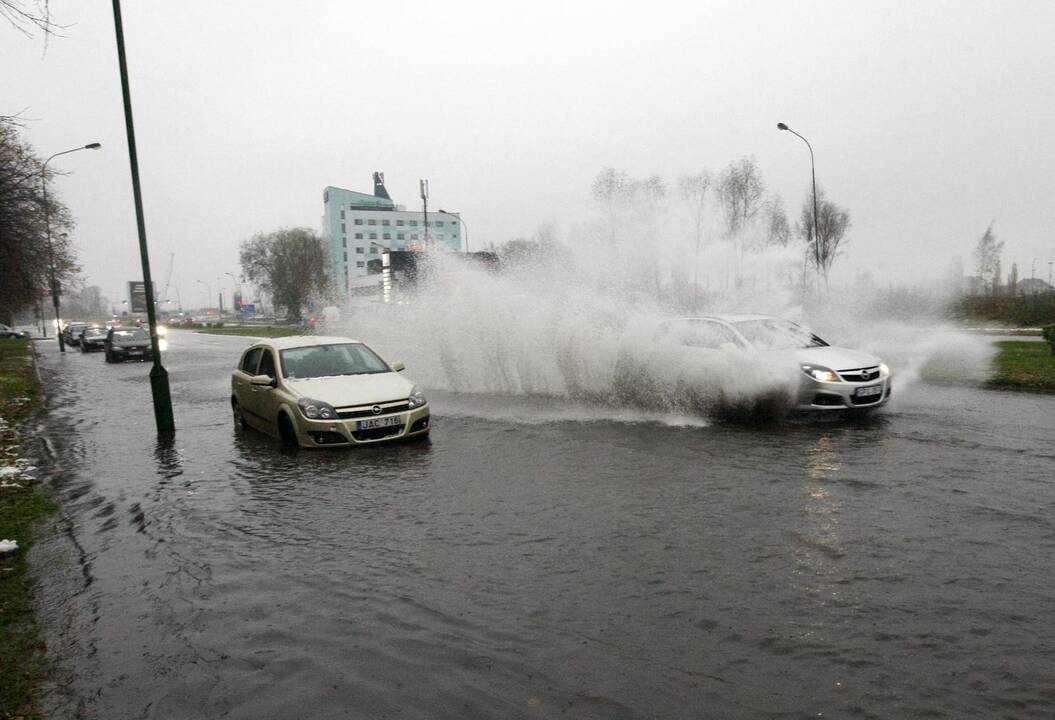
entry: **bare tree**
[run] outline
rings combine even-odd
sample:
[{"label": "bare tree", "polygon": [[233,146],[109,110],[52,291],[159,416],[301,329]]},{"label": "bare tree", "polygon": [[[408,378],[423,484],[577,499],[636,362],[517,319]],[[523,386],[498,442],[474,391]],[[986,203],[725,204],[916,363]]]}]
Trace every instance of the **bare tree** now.
[{"label": "bare tree", "polygon": [[786,247],[791,237],[791,226],[784,208],[784,204],[781,196],[775,195],[767,202],[765,207],[766,229],[766,241],[768,245]]},{"label": "bare tree", "polygon": [[992,288],[996,275],[999,271],[1000,258],[1004,245],[1004,241],[997,241],[993,232],[993,223],[991,222],[978,242],[974,253],[978,275],[984,285]]},{"label": "bare tree", "polygon": [[760,172],[753,158],[745,157],[740,160],[732,163],[719,175],[716,190],[725,219],[727,231],[730,236],[735,236],[761,209],[765,188]]},{"label": "bare tree", "polygon": [[31,36],[35,30],[43,33],[45,38],[50,35],[57,34],[57,30],[65,28],[53,22],[50,10],[50,0],[0,0],[0,16],[7,20],[12,27],[27,36]]},{"label": "bare tree", "polygon": [[705,169],[693,175],[686,175],[679,178],[678,183],[679,193],[688,206],[694,228],[695,250],[695,257],[693,267],[693,307],[697,305],[699,263],[699,257],[703,234],[703,229],[709,194],[712,184],[712,174]]},{"label": "bare tree", "polygon": [[806,242],[805,251],[806,264],[821,265],[818,269],[824,280],[827,288],[830,271],[845,235],[851,224],[849,212],[827,199],[823,190],[819,188],[817,195],[817,227],[815,233],[814,224],[814,207],[811,196],[805,199],[802,208],[799,232]]},{"label": "bare tree", "polygon": [[301,308],[313,294],[325,295],[330,292],[327,255],[322,239],[311,230],[306,228],[280,229],[267,234],[259,233],[241,244],[240,255],[243,276],[249,281],[258,285],[271,295],[275,304],[286,309],[287,318],[298,322],[302,316]]},{"label": "bare tree", "polygon": [[[54,259],[56,279],[60,287],[77,272],[76,259],[68,238],[73,222],[67,209],[57,198],[57,193],[49,187],[55,173],[50,168],[44,176],[42,162],[21,138],[16,123],[0,122],[0,315],[7,317],[32,305],[48,292],[49,267]],[[52,253],[48,252],[45,218],[50,222],[52,231]],[[45,213],[43,183],[50,184],[45,198],[48,205]]]}]

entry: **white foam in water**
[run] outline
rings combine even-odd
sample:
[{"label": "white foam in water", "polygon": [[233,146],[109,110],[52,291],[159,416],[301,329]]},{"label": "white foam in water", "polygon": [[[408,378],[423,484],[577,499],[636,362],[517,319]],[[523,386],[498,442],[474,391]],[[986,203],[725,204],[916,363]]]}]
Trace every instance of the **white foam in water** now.
[{"label": "white foam in water", "polygon": [[[776,373],[771,361],[764,368],[740,352],[717,357],[706,365],[681,363],[673,351],[656,343],[654,330],[661,319],[695,314],[756,312],[781,316],[806,325],[833,344],[875,353],[892,366],[898,386],[923,380],[976,381],[984,378],[992,353],[989,343],[942,324],[938,318],[939,300],[902,297],[893,291],[863,288],[817,294],[802,292],[802,246],[764,248],[748,239],[759,230],[748,228],[738,239],[707,242],[701,248],[699,266],[694,269],[694,240],[669,241],[655,229],[613,235],[603,222],[580,228],[581,242],[551,242],[542,256],[504,264],[497,272],[443,253],[429,253],[417,290],[405,303],[348,308],[331,332],[345,333],[374,345],[388,357],[406,362],[410,376],[427,388],[486,395],[560,397],[623,410],[627,418],[698,417],[701,399],[753,402],[795,383],[795,362]],[[640,386],[625,374],[628,358],[660,382],[660,398],[635,397]],[[624,410],[629,406],[653,412],[651,416]]]}]

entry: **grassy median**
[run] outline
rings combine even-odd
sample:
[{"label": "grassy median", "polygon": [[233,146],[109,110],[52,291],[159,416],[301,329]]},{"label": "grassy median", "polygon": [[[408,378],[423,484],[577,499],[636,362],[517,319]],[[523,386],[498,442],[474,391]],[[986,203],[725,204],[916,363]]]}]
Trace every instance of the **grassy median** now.
[{"label": "grassy median", "polygon": [[1045,392],[1055,392],[1055,357],[1047,342],[1025,341],[997,341],[998,353],[994,362],[994,373],[988,384],[994,387]]},{"label": "grassy median", "polygon": [[177,328],[181,330],[188,330],[199,333],[209,334],[273,338],[314,334],[310,329],[300,326],[257,326],[232,326],[210,327]]},{"label": "grassy median", "polygon": [[33,478],[21,472],[26,463],[19,461],[18,424],[39,408],[41,394],[39,384],[29,357],[29,340],[0,339],[0,539],[17,541],[17,550],[0,554],[0,719],[34,718],[35,689],[44,669],[45,655],[38,635],[33,598],[33,581],[26,558],[32,539],[32,530],[35,523],[54,509],[53,501],[35,485]]}]

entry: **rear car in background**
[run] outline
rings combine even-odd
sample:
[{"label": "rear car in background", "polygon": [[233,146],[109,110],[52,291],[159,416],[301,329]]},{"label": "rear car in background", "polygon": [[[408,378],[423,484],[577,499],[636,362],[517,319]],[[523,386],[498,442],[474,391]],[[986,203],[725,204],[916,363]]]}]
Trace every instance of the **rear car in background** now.
[{"label": "rear car in background", "polygon": [[70,322],[65,325],[62,331],[63,340],[66,345],[75,346],[79,344],[80,338],[80,333],[89,326],[89,323],[81,322]]},{"label": "rear car in background", "polygon": [[78,339],[78,343],[82,352],[103,351],[108,332],[107,328],[101,325],[90,325],[82,330]]},{"label": "rear car in background", "polygon": [[126,360],[146,360],[150,355],[151,350],[149,333],[144,327],[130,327],[117,326],[109,328],[103,346],[106,362],[111,363],[122,362]]},{"label": "rear car in background", "polygon": [[236,427],[249,426],[303,448],[353,446],[428,436],[430,428],[430,408],[422,390],[410,380],[400,375],[404,368],[402,363],[388,363],[363,343],[348,338],[315,336],[282,338],[262,341],[244,351],[232,376],[230,401]]}]

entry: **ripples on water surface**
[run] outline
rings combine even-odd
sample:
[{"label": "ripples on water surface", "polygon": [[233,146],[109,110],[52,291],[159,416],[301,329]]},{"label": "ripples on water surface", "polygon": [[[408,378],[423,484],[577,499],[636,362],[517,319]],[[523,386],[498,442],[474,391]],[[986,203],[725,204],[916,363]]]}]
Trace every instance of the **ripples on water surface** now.
[{"label": "ripples on water surface", "polygon": [[330,717],[506,718],[795,717],[1050,717],[1055,706],[1055,595],[1049,578],[1055,531],[1051,478],[1054,399],[920,385],[903,392],[889,412],[863,422],[794,423],[756,429],[534,400],[434,394],[433,442],[347,452],[284,453],[263,435],[233,432],[224,400],[232,359],[245,341],[210,338],[176,347],[168,360],[180,429],[172,446],[155,442],[145,365],[106,366],[98,356],[44,357],[44,368],[54,393],[44,425],[62,461],[55,475],[66,517],[36,550],[50,647],[65,668],[46,700],[55,717],[241,718]]}]

